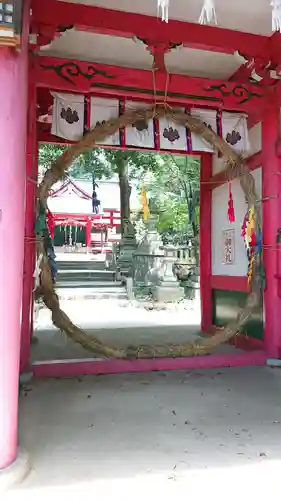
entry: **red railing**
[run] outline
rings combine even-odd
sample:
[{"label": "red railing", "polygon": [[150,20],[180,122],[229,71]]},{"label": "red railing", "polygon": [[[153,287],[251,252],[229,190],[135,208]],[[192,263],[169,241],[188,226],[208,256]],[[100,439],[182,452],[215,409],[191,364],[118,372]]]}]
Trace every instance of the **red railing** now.
[{"label": "red railing", "polygon": [[95,227],[99,228],[106,227],[117,227],[121,225],[120,211],[116,210],[106,209],[100,214],[75,214],[57,213],[53,214],[54,222],[57,227],[61,225],[66,226],[73,226],[78,225],[82,226],[91,225],[91,227]]}]

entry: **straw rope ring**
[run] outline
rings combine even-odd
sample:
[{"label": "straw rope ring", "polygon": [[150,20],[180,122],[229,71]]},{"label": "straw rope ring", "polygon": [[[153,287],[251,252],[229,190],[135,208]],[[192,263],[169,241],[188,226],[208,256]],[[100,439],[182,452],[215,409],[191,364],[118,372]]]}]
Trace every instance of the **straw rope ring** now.
[{"label": "straw rope ring", "polygon": [[[150,345],[130,346],[126,348],[120,348],[104,343],[93,334],[88,334],[73,323],[60,307],[59,299],[55,290],[47,257],[42,239],[37,240],[37,255],[43,254],[41,265],[40,285],[35,292],[35,298],[42,297],[43,301],[52,314],[52,323],[73,341],[79,344],[85,349],[105,358],[145,358],[185,356],[198,356],[212,353],[217,346],[228,341],[238,333],[249,318],[256,307],[260,305],[261,289],[259,270],[260,262],[258,256],[254,262],[251,289],[247,298],[244,308],[239,311],[235,320],[214,335],[200,340],[194,343],[187,343],[179,345]],[[64,151],[60,157],[56,159],[46,172],[38,190],[38,201],[43,207],[47,207],[47,199],[53,185],[64,177],[72,163],[79,155],[89,150],[122,128],[130,126],[141,119],[147,121],[153,118],[166,118],[186,127],[191,131],[204,139],[223,155],[225,163],[225,170],[226,180],[230,179],[239,178],[249,209],[254,206],[257,230],[261,230],[261,215],[253,177],[249,171],[244,158],[236,153],[222,138],[199,119],[184,113],[162,105],[151,108],[135,110],[128,112],[117,118],[98,125],[77,142]]]}]

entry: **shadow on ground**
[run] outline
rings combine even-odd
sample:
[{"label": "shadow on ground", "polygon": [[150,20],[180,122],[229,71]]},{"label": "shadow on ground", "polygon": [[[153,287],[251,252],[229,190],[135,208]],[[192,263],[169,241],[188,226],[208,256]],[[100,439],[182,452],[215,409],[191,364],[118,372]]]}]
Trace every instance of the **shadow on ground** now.
[{"label": "shadow on ground", "polygon": [[[156,487],[160,496],[164,498],[169,490],[179,492],[177,498],[187,498],[187,488],[194,487],[192,499],[213,485],[226,494],[225,488],[237,492],[246,492],[239,480],[253,481],[250,491],[254,492],[253,486],[261,492],[260,480],[266,486],[265,476],[259,474],[259,466],[265,472],[269,465],[280,469],[281,447],[281,379],[279,371],[256,367],[202,371],[119,375],[57,380],[36,380],[22,391],[20,409],[20,442],[30,453],[32,464],[31,474],[17,491],[31,499],[44,491],[51,495],[53,488],[62,487],[65,495],[69,495],[68,487],[77,494],[87,491],[86,498],[92,498],[95,491],[102,498],[132,498],[148,492],[153,493],[149,488]],[[130,493],[130,487],[137,489]]]}]

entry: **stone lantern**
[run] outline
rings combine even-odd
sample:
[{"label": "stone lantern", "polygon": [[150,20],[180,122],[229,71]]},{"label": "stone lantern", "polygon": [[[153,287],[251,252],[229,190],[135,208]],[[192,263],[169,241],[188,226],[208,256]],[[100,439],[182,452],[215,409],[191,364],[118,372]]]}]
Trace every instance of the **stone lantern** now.
[{"label": "stone lantern", "polygon": [[161,302],[175,302],[180,300],[184,298],[184,291],[174,274],[173,269],[173,265],[177,257],[177,250],[173,245],[168,245],[164,247],[163,268],[163,273],[159,280],[159,284],[154,287],[152,291],[154,300]]}]

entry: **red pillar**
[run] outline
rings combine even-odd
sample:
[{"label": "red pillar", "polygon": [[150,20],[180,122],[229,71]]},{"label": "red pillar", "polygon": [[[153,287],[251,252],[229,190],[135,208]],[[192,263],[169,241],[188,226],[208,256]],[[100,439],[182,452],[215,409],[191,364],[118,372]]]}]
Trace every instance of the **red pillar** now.
[{"label": "red pillar", "polygon": [[[268,110],[262,124],[262,146],[263,150],[262,181],[262,196],[265,201],[262,203],[263,228],[264,260],[266,276],[266,289],[264,293],[264,316],[265,320],[264,331],[264,338],[267,352],[269,357],[275,358],[279,358],[281,354],[281,302],[278,296],[277,265],[277,259],[281,257],[279,253],[276,249],[276,239],[277,231],[281,226],[281,217],[280,213],[281,205],[280,197],[281,185],[281,162],[276,153],[276,142],[279,137],[279,131],[280,121],[279,108],[273,108]],[[269,200],[265,200],[268,196]]]},{"label": "red pillar", "polygon": [[33,296],[34,278],[33,278],[36,256],[35,229],[36,205],[36,198],[38,167],[38,148],[36,132],[36,88],[32,76],[32,68],[29,67],[29,82],[28,105],[27,153],[26,158],[26,194],[25,217],[25,234],[24,257],[23,284],[22,313],[21,338],[21,351],[20,368],[21,372],[29,370],[30,350],[30,344],[33,328],[33,307],[34,303]]},{"label": "red pillar", "polygon": [[110,227],[113,227],[114,221],[114,217],[113,210],[111,210],[110,213]]},{"label": "red pillar", "polygon": [[92,224],[90,220],[89,220],[86,225],[85,230],[86,245],[87,249],[90,249],[91,247],[91,234]]},{"label": "red pillar", "polygon": [[104,245],[104,227],[102,227],[101,230],[101,253],[103,253]]},{"label": "red pillar", "polygon": [[200,285],[201,307],[201,330],[205,332],[209,332],[212,325],[212,291],[211,286],[212,264],[212,247],[211,224],[212,194],[210,187],[210,185],[206,184],[210,179],[212,175],[212,167],[213,159],[212,154],[206,153],[201,155],[200,193]]},{"label": "red pillar", "polygon": [[10,49],[0,47],[0,91],[1,101],[0,124],[0,145],[1,157],[0,180],[0,470],[6,468],[16,460],[17,454],[18,424],[18,397],[20,346],[20,331],[23,267],[24,250],[25,194],[26,136],[27,108],[27,38],[20,54]]}]

